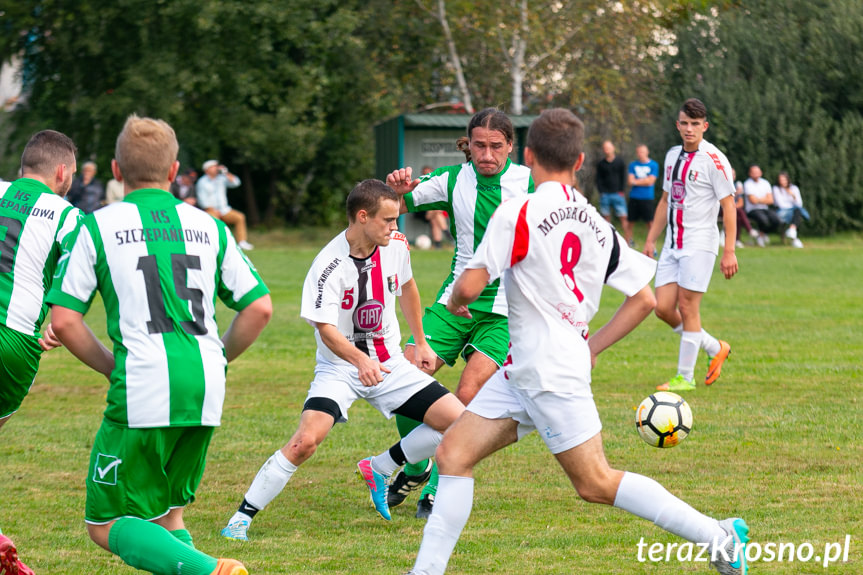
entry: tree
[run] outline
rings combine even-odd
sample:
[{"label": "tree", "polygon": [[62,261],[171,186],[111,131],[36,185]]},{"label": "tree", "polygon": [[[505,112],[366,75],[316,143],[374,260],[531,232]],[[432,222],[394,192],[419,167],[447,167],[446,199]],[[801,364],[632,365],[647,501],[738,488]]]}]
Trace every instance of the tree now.
[{"label": "tree", "polygon": [[[245,209],[255,215],[257,201],[264,202],[268,214],[308,223],[327,222],[337,217],[345,183],[364,177],[373,166],[371,123],[389,112],[379,90],[381,75],[373,68],[356,33],[363,20],[354,4],[329,0],[310,3],[296,0],[250,3],[239,0],[177,0],[167,2],[96,0],[71,6],[46,0],[21,0],[3,21],[8,33],[0,45],[0,59],[24,53],[28,102],[10,116],[15,128],[10,143],[18,149],[31,132],[49,126],[65,132],[75,139],[83,158],[96,159],[104,169],[113,154],[114,141],[128,113],[161,117],[174,126],[181,144],[181,163],[196,166],[209,157],[217,157],[246,178]],[[345,110],[352,110],[356,115],[348,120]]]},{"label": "tree", "polygon": [[857,71],[863,62],[859,30],[863,29],[863,5],[843,0],[766,0],[755,5],[733,6],[725,10],[697,14],[678,29],[678,54],[670,59],[669,106],[666,117],[675,117],[677,106],[688,96],[700,97],[708,107],[711,125],[708,138],[723,148],[741,177],[752,162],[760,165],[768,179],[774,181],[779,170],[787,170],[801,189],[813,220],[807,229],[823,233],[863,228],[863,170],[853,156],[863,143],[863,81]]}]

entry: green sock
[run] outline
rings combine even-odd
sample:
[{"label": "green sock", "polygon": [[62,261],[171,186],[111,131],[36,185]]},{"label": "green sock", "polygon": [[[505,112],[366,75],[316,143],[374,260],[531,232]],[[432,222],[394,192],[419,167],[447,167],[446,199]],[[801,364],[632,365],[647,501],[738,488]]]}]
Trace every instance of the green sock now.
[{"label": "green sock", "polygon": [[161,526],[138,518],[121,518],[114,523],[109,533],[109,548],[126,563],[135,568],[157,574],[172,575],[180,572],[181,567],[183,575],[210,575],[217,567],[217,560],[191,547],[177,538]]},{"label": "green sock", "polygon": [[195,547],[193,541],[191,534],[188,530],[185,529],[171,530],[170,532],[175,538],[193,548]]},{"label": "green sock", "polygon": [[[407,435],[422,423],[412,419],[396,414],[395,418],[400,437],[403,438]],[[428,459],[415,463],[407,463],[404,467],[405,474],[410,475],[420,475],[425,471],[428,465]]]},{"label": "green sock", "polygon": [[436,491],[437,489],[439,476],[437,464],[435,463],[432,468],[431,474],[429,480],[422,490],[420,497],[421,499],[429,495],[433,496],[436,495]]}]

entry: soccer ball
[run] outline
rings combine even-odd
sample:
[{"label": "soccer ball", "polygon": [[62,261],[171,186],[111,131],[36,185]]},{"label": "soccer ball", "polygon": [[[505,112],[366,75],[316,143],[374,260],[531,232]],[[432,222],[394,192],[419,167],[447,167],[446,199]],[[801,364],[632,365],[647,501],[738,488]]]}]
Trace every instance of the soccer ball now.
[{"label": "soccer ball", "polygon": [[692,429],[693,417],[690,407],[682,397],[672,392],[662,391],[653,394],[643,400],[636,410],[636,427],[641,438],[651,446],[662,448],[673,447],[685,439]]},{"label": "soccer ball", "polygon": [[429,250],[432,246],[432,241],[428,235],[422,234],[415,238],[414,244],[418,249],[423,250]]}]

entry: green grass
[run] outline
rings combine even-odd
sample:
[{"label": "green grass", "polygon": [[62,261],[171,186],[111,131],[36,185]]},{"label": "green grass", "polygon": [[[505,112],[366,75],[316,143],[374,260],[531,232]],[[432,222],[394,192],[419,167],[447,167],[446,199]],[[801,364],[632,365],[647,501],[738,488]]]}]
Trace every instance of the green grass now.
[{"label": "green grass", "polygon": [[[849,562],[824,569],[817,563],[754,563],[753,573],[863,573],[863,426],[861,420],[863,329],[863,260],[859,235],[824,240],[809,239],[805,248],[739,249],[740,275],[729,282],[717,274],[703,303],[704,328],[731,343],[734,350],[717,384],[685,394],[695,414],[695,431],[676,449],[652,449],[639,439],[633,425],[635,406],[675,370],[678,339],[653,316],[631,335],[601,356],[594,373],[594,394],[603,420],[606,455],[613,466],[651,476],[700,510],[717,517],[745,516],[757,542],[811,542],[819,555],[825,543],[852,538]],[[397,438],[396,427],[363,402],[353,405],[348,424],[337,426],[315,456],[299,470],[282,494],[256,519],[247,545],[226,541],[217,536],[262,462],[287,440],[295,429],[314,366],[313,330],[298,317],[301,286],[311,260],[333,231],[276,232],[252,238],[257,247],[251,257],[274,293],[275,317],[257,344],[231,366],[222,428],[216,432],[197,502],[188,508],[186,519],[198,547],[210,554],[241,558],[253,573],[402,573],[410,569],[420,541],[423,523],[413,518],[416,497],[393,511],[393,522],[380,521],[369,506],[367,492],[353,474],[355,461],[390,445]],[[450,573],[555,574],[708,573],[705,563],[638,563],[636,543],[679,541],[649,523],[612,508],[581,502],[536,434],[479,465],[473,513],[450,563]],[[107,383],[61,349],[44,355],[39,375],[20,412],[0,431],[0,527],[17,541],[23,556],[38,574],[133,573],[132,569],[89,541],[83,524],[84,482],[92,439],[101,419]],[[430,303],[449,266],[450,251],[414,252],[414,271],[425,302]],[[609,318],[623,297],[608,290],[592,330]],[[104,334],[104,314],[98,304],[87,318],[94,330]],[[441,381],[452,388],[462,365],[439,373]],[[222,329],[231,316],[221,309]]]}]

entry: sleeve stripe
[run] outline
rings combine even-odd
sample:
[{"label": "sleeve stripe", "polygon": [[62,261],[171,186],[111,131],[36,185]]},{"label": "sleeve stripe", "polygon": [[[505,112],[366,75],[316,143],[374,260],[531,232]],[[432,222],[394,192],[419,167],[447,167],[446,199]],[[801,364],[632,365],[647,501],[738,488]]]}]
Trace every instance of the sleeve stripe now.
[{"label": "sleeve stripe", "polygon": [[518,218],[516,223],[515,234],[510,265],[513,266],[523,260],[527,255],[529,247],[529,228],[526,219],[526,215],[527,207],[529,202],[525,201],[519,212]]}]

